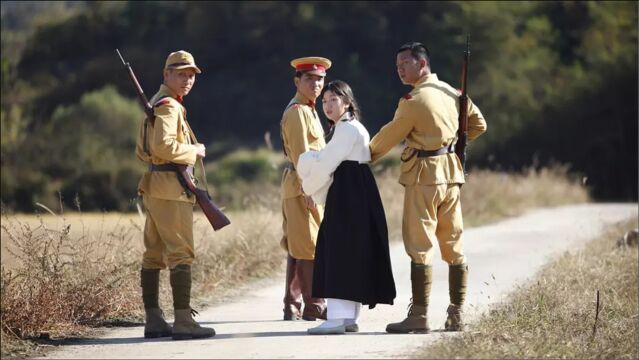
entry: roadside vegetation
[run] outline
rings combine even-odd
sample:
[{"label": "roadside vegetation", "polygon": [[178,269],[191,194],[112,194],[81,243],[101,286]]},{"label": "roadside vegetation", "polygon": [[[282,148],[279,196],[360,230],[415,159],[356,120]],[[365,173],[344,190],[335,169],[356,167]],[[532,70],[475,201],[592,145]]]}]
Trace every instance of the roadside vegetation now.
[{"label": "roadside vegetation", "polygon": [[622,238],[627,231],[637,227],[637,218],[613,226],[577,253],[567,253],[545,267],[531,283],[514,291],[507,302],[490,310],[459,337],[447,337],[424,350],[414,354],[414,358],[456,359],[515,359],[532,358],[593,359],[597,358],[622,359],[637,359],[637,341],[639,317],[638,308],[638,255],[636,237],[633,245],[624,244]]},{"label": "roadside vegetation", "polygon": [[[49,342],[67,338],[85,336],[97,326],[121,326],[143,322],[143,312],[139,285],[139,262],[143,249],[141,238],[144,221],[144,213],[84,213],[61,208],[51,214],[44,211],[39,215],[16,215],[2,212],[2,356],[20,353],[32,345],[32,340]],[[237,205],[227,212],[233,224],[215,233],[199,211],[195,215],[196,262],[194,266],[194,307],[200,308],[232,294],[238,285],[277,274],[284,269],[285,253],[280,249],[281,221],[278,186],[267,177],[264,181],[244,179],[247,191],[241,192],[228,185],[227,200]],[[524,173],[504,174],[473,170],[469,182],[464,186],[463,197],[466,223],[474,225],[518,214],[529,208],[589,201],[587,189],[559,167],[552,169],[530,170]],[[385,207],[391,239],[398,242],[401,238],[401,225],[403,190],[397,182],[397,170],[393,154],[383,163],[374,168]],[[168,274],[163,271],[161,287],[161,306],[170,317],[172,311]],[[235,154],[236,161],[256,163],[255,156]],[[248,169],[249,165],[225,163],[225,168]],[[279,172],[278,164],[270,167]],[[499,191],[491,191],[498,183]],[[229,178],[239,178],[233,173]],[[220,186],[214,192],[220,193]]]}]

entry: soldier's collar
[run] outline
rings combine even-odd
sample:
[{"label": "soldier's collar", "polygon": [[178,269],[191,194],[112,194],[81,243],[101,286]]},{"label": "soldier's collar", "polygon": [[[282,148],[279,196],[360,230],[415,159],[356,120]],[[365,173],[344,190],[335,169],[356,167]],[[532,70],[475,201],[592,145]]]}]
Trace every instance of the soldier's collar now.
[{"label": "soldier's collar", "polygon": [[431,73],[423,76],[415,83],[414,87],[416,87],[424,83],[429,82],[433,82],[438,80],[437,74],[435,73]]},{"label": "soldier's collar", "polygon": [[309,99],[302,94],[298,91],[297,90],[295,97],[295,102],[301,104],[306,105],[311,107],[315,107],[316,102],[310,99]]},{"label": "soldier's collar", "polygon": [[169,87],[163,84],[162,83],[160,90],[165,94],[175,99],[179,102],[182,103],[183,99],[183,97],[178,95],[172,91]]}]

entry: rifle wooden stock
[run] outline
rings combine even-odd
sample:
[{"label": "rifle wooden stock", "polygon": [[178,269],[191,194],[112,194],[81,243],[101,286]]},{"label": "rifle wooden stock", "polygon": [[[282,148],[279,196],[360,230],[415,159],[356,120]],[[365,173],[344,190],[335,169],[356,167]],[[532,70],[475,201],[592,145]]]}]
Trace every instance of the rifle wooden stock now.
[{"label": "rifle wooden stock", "polygon": [[198,204],[215,231],[217,231],[230,223],[230,221],[218,207],[213,202],[209,194],[205,190],[198,188],[193,182],[191,178],[189,166],[180,164],[175,164],[178,170],[178,176],[181,176],[188,189],[195,195]]},{"label": "rifle wooden stock", "polygon": [[462,170],[466,170],[465,169],[467,138],[468,112],[467,78],[469,59],[470,52],[469,47],[469,34],[467,37],[467,46],[464,55],[464,61],[462,69],[461,86],[461,94],[459,97],[459,101],[460,107],[458,120],[459,124],[457,135],[458,140],[455,146],[455,152],[459,158],[462,166]]}]

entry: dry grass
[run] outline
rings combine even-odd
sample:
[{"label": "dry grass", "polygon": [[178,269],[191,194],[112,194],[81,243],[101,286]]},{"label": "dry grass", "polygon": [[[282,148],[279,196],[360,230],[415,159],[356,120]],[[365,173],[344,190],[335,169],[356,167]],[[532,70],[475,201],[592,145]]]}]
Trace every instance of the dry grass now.
[{"label": "dry grass", "polygon": [[[145,219],[137,214],[93,214],[67,213],[63,215],[2,215],[2,355],[7,356],[24,349],[16,339],[38,338],[42,334],[56,338],[80,336],[92,326],[129,321],[141,322],[143,318],[139,273],[142,250],[141,233]],[[277,188],[262,185],[259,192],[249,192],[242,200],[244,210],[228,213],[233,224],[215,233],[200,212],[195,213],[194,233],[196,245],[193,298],[195,307],[200,307],[219,299],[247,281],[275,275],[284,271],[285,253],[279,247],[281,232],[281,213]],[[567,179],[561,170],[544,170],[520,175],[507,175],[476,171],[462,193],[467,223],[474,224],[516,214],[529,207],[581,202],[588,200],[586,192],[582,187]],[[385,206],[391,239],[401,240],[401,221],[403,209],[403,187],[397,183],[397,169],[389,168],[376,177]],[[161,285],[161,306],[170,315],[172,306],[167,272],[163,271]],[[492,191],[498,178],[500,191]]]},{"label": "dry grass", "polygon": [[[589,243],[585,249],[575,254],[567,253],[541,271],[536,282],[515,291],[508,302],[482,316],[480,320],[461,336],[443,340],[414,356],[418,358],[489,358],[493,359],[536,358],[590,359],[597,358],[626,359],[637,359],[638,312],[638,252],[636,247],[618,247],[616,242],[627,230],[637,227],[637,218],[611,227],[607,233]],[[600,313],[596,316],[596,292],[600,291]]]},{"label": "dry grass", "polygon": [[[481,170],[471,170],[466,182],[462,189],[462,208],[465,227],[470,227],[482,225],[505,218],[520,215],[526,210],[538,207],[549,207],[567,204],[585,203],[590,200],[588,192],[579,180],[568,174],[567,167],[562,165],[538,170],[531,168],[521,173],[504,173]],[[404,189],[397,181],[399,174],[399,169],[395,167],[382,172],[376,176],[379,189],[383,201],[389,228],[389,235],[392,240],[401,240]]]}]

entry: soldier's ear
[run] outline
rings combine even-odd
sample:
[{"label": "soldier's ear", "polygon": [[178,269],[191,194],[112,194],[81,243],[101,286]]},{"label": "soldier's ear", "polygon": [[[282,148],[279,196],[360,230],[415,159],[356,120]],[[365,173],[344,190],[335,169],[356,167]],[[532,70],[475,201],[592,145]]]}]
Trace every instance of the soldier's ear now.
[{"label": "soldier's ear", "polygon": [[419,60],[420,64],[420,68],[424,68],[427,67],[428,63],[426,59],[424,58],[422,58]]},{"label": "soldier's ear", "polygon": [[300,77],[295,76],[294,79],[294,83],[296,87],[299,87]]}]

